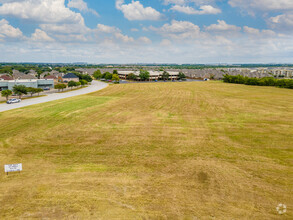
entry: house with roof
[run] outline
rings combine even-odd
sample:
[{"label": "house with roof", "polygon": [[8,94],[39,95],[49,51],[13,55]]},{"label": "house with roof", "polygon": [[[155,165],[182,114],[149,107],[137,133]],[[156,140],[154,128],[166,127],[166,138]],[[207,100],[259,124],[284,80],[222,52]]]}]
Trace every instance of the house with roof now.
[{"label": "house with roof", "polygon": [[33,75],[28,74],[24,74],[24,73],[18,71],[14,71],[13,76],[14,79],[17,80],[25,80],[32,79],[36,79],[38,78]]},{"label": "house with roof", "polygon": [[0,78],[0,80],[13,80],[13,77],[12,77],[8,75],[1,75]]},{"label": "house with roof", "polygon": [[54,80],[55,85],[57,82],[58,84],[58,78],[56,76],[52,75],[48,75],[45,77],[43,78],[48,80],[49,79]]},{"label": "house with roof", "polygon": [[62,79],[63,79],[63,82],[68,83],[70,81],[79,82],[79,77],[77,76],[73,73],[66,73],[68,74],[64,75]]}]

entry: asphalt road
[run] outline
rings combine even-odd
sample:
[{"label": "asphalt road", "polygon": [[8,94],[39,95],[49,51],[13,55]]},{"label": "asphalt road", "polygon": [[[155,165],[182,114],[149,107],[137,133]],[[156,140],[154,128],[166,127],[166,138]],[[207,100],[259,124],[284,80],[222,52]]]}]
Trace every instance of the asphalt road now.
[{"label": "asphalt road", "polygon": [[48,94],[47,96],[43,97],[30,99],[24,100],[19,103],[13,104],[5,104],[7,103],[0,104],[0,112],[2,112],[10,110],[24,107],[28,106],[47,102],[71,97],[85,94],[90,93],[106,88],[108,84],[103,82],[97,81],[92,81],[91,85],[85,88],[69,92],[63,93],[58,93]]}]

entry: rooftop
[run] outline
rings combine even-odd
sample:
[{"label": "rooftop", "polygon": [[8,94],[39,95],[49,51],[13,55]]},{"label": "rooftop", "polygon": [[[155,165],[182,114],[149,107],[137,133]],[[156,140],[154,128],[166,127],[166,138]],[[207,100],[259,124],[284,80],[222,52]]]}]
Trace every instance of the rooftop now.
[{"label": "rooftop", "polygon": [[64,76],[62,77],[65,78],[80,78],[77,76],[73,73],[68,73]]}]

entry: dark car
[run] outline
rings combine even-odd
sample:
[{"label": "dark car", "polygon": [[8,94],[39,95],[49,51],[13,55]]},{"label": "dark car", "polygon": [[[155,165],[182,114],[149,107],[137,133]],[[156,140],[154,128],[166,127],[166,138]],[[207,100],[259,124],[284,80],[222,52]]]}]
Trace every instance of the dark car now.
[{"label": "dark car", "polygon": [[5,103],[9,104],[12,104],[21,102],[21,99],[17,99],[15,97],[14,99],[10,99]]}]

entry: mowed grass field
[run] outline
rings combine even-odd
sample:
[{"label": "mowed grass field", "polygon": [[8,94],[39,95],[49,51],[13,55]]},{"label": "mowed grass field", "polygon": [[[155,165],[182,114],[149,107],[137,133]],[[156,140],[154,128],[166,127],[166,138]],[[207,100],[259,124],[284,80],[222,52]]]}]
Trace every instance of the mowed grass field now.
[{"label": "mowed grass field", "polygon": [[[0,166],[2,170],[0,176],[0,219],[179,219],[293,219],[292,191],[293,187],[293,91],[286,89],[227,84],[219,82],[183,82],[181,83],[164,83],[112,85],[105,89],[95,93],[28,107],[21,109],[0,113]],[[5,175],[3,164],[23,163],[23,172]],[[287,204],[287,212],[280,216],[276,211],[276,206],[280,203]]]}]

